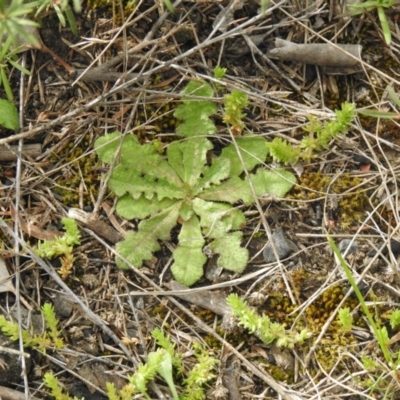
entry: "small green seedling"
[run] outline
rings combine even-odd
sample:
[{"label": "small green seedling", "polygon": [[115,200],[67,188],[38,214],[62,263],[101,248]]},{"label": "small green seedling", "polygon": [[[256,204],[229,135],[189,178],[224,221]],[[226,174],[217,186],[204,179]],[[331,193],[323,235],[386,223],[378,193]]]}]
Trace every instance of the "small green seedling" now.
[{"label": "small green seedling", "polygon": [[[7,98],[9,102],[13,102],[13,95],[11,87],[9,80],[9,64],[15,68],[25,74],[30,76],[30,72],[25,68],[19,64],[17,60],[19,49],[18,47],[11,49],[13,42],[12,36],[8,36],[4,41],[2,46],[0,46],[0,86],[3,86],[6,93]],[[4,115],[3,119],[7,117]]]},{"label": "small green seedling", "polygon": [[263,14],[265,13],[267,8],[269,4],[269,0],[260,0],[261,8],[261,13]]},{"label": "small green seedling", "polygon": [[347,332],[351,330],[353,326],[353,316],[351,315],[350,308],[346,307],[347,308],[343,308],[339,309],[338,314],[339,321],[341,325],[343,330]]},{"label": "small green seedling", "polygon": [[391,40],[391,33],[388,21],[385,13],[385,9],[393,6],[395,0],[369,0],[371,1],[366,1],[362,3],[356,4],[348,4],[352,15],[357,15],[361,14],[365,11],[370,11],[376,9],[378,14],[385,40],[386,44],[390,46]]},{"label": "small green seedling", "polygon": [[65,231],[64,235],[53,240],[39,241],[37,250],[36,251],[37,255],[41,257],[45,257],[51,259],[58,256],[68,254],[72,252],[72,246],[80,244],[80,234],[77,223],[74,219],[68,218],[63,218],[61,221],[64,227]]},{"label": "small green seedling", "polygon": [[[64,393],[60,383],[56,376],[53,373],[49,372],[44,374],[43,381],[46,387],[50,389],[50,393],[52,397],[56,400],[78,400],[78,398],[76,397],[71,398],[68,394]],[[84,398],[80,399],[84,400]]]},{"label": "small green seedling", "polygon": [[169,12],[174,13],[174,8],[170,0],[164,0],[164,3],[167,8]]},{"label": "small green seedling", "polygon": [[[72,32],[76,35],[78,35],[78,31],[74,14],[69,4],[69,0],[60,0],[56,1],[52,0],[38,0],[39,4],[36,10],[35,17],[39,17],[46,11],[52,8],[56,13],[59,20],[62,26],[65,27],[66,25],[66,21],[65,16],[67,19]],[[80,0],[72,0],[74,11],[77,13],[81,11],[81,4]]]},{"label": "small green seedling", "polygon": [[388,334],[387,330],[385,326],[381,327],[378,326],[373,317],[367,306],[363,296],[359,289],[350,269],[342,255],[340,251],[337,247],[332,238],[328,234],[327,238],[330,246],[336,255],[346,275],[348,280],[352,287],[360,303],[362,311],[363,311],[367,318],[371,329],[374,333],[386,362],[390,365],[393,365],[393,360],[391,355],[387,348],[389,341]]},{"label": "small green seedling", "polygon": [[216,66],[213,71],[214,75],[214,78],[219,79],[223,79],[225,77],[227,70],[227,68],[223,68],[223,67]]},{"label": "small green seedling", "polygon": [[[25,0],[0,0],[0,86],[4,87],[8,100],[12,102],[13,96],[9,81],[9,64],[26,75],[30,75],[30,72],[19,64],[17,60],[17,54],[25,47],[29,47],[40,48],[40,38],[35,34],[35,30],[41,25],[33,19],[40,19],[41,15],[50,8],[54,9],[62,25],[66,25],[65,15],[74,34],[78,36],[78,31],[74,15],[69,4],[69,0],[62,0],[58,1],[48,0],[40,0],[29,2]],[[81,11],[81,4],[80,0],[73,0],[73,4],[75,12]]]},{"label": "small green seedling", "polygon": [[17,60],[17,55],[20,50],[20,42],[22,41],[35,47],[39,45],[37,38],[30,33],[29,29],[38,27],[39,24],[27,18],[26,15],[32,14],[37,6],[39,5],[39,1],[27,3],[23,0],[0,0],[0,86],[3,86],[9,101],[13,101],[13,96],[9,80],[9,65],[10,65],[27,75],[31,74],[28,70],[20,65]]},{"label": "small green seedling", "polygon": [[10,37],[14,47],[17,47],[17,37],[19,36],[29,43],[38,45],[37,39],[27,32],[24,28],[27,27],[39,27],[39,24],[25,17],[25,16],[33,13],[35,9],[40,3],[40,1],[28,2],[24,0],[13,0],[9,1],[5,0],[0,0],[0,39],[3,47],[7,37]]},{"label": "small green seedling", "polygon": [[400,325],[400,311],[399,309],[395,309],[390,316],[390,324],[392,329],[394,329]]}]

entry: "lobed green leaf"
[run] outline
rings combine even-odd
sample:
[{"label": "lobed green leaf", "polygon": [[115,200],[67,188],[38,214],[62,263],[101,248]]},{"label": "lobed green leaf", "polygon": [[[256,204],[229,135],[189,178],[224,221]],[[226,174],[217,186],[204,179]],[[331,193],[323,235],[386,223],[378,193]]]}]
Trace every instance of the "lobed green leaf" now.
[{"label": "lobed green leaf", "polygon": [[250,172],[258,165],[264,163],[266,157],[268,152],[265,139],[263,137],[251,135],[249,135],[234,139],[236,140],[237,149],[233,143],[223,149],[220,158],[229,160],[231,165],[231,175],[240,175],[245,169]]},{"label": "lobed green leaf", "polygon": [[248,262],[249,256],[249,251],[245,248],[241,247],[242,236],[242,232],[237,231],[228,234],[222,237],[216,239],[212,242],[210,246],[212,250],[216,253],[220,255],[217,265],[228,270],[240,273],[244,270]]},{"label": "lobed green leaf", "polygon": [[193,215],[189,220],[184,222],[182,225],[181,231],[178,237],[179,241],[179,245],[173,253],[174,263],[171,269],[176,280],[187,286],[191,286],[201,278],[203,274],[203,267],[207,259],[202,250],[205,243],[197,216]]},{"label": "lobed green leaf", "polygon": [[[124,241],[117,243],[116,248],[120,255],[126,258],[133,266],[137,268],[141,267],[144,260],[151,260],[154,252],[161,249],[157,239],[164,240],[170,240],[170,232],[177,222],[179,216],[179,212],[182,202],[176,202],[150,218],[142,221],[139,225],[139,232],[127,232],[126,236]],[[130,268],[122,259],[117,258],[117,264],[119,268],[124,269]]]},{"label": "lobed green leaf", "polygon": [[210,188],[212,184],[213,185],[219,185],[224,180],[228,178],[230,174],[231,164],[229,160],[225,158],[218,157],[213,160],[211,166],[204,166],[203,169],[202,175],[194,187],[193,194],[197,195],[206,189]]},{"label": "lobed green leaf", "polygon": [[201,199],[205,200],[221,202],[226,202],[232,204],[242,201],[246,204],[252,204],[254,201],[253,195],[251,189],[247,180],[244,180],[236,176],[233,176],[227,180],[222,182],[218,185],[214,185],[205,190],[198,195]]},{"label": "lobed green leaf", "polygon": [[251,176],[252,183],[253,183],[257,196],[262,196],[268,194],[274,195],[278,197],[284,197],[293,186],[296,182],[296,177],[291,173],[283,169],[275,169],[270,171],[263,169],[258,169],[256,174]]},{"label": "lobed green leaf", "polygon": [[[116,247],[116,251],[136,268],[141,268],[143,261],[150,261],[153,257],[153,252],[157,251],[161,248],[158,242],[152,235],[147,232],[141,232],[127,231],[124,241],[117,243]],[[123,269],[130,269],[130,266],[124,261],[117,256],[116,261],[118,268]]]},{"label": "lobed green leaf", "polygon": [[[174,199],[181,199],[185,196],[185,192],[183,188],[175,185],[172,181],[175,173],[173,173],[170,181],[166,176],[170,167],[167,162],[164,160],[159,163],[158,167],[161,168],[165,166],[164,176],[160,176],[157,178],[151,174],[143,174],[134,168],[120,164],[114,170],[108,183],[109,188],[115,192],[119,196],[129,193],[135,200],[143,196],[150,200],[156,198],[160,201],[165,198]],[[182,186],[182,182],[179,183]]]},{"label": "lobed green leaf", "polygon": [[211,238],[217,238],[225,236],[230,230],[236,230],[241,228],[245,223],[245,218],[243,214],[240,210],[232,208],[229,204],[223,203],[218,203],[205,201],[199,198],[195,198],[193,201],[193,208],[196,214],[200,216],[200,225],[203,229],[204,235]]},{"label": "lobed green leaf", "polygon": [[[208,117],[217,112],[217,108],[215,104],[209,101],[206,101],[184,97],[181,104],[174,113],[174,116],[184,121],[176,130],[177,135],[190,137],[197,136],[204,136],[216,133],[215,123]],[[208,83],[191,81],[185,88],[182,93],[188,95],[203,97],[212,97],[214,92],[212,88]]]},{"label": "lobed green leaf", "polygon": [[170,206],[177,201],[174,199],[165,198],[159,201],[150,200],[142,196],[137,199],[132,198],[128,193],[119,198],[116,207],[116,211],[120,216],[129,220],[135,218],[140,219],[144,219],[151,215],[155,214],[164,209]]},{"label": "lobed green leaf", "polygon": [[174,142],[168,146],[167,152],[168,158],[168,162],[173,169],[179,176],[182,181],[191,187],[194,187],[203,171],[207,158],[207,152],[213,148],[212,143],[204,137],[192,138],[189,140],[182,142]]}]

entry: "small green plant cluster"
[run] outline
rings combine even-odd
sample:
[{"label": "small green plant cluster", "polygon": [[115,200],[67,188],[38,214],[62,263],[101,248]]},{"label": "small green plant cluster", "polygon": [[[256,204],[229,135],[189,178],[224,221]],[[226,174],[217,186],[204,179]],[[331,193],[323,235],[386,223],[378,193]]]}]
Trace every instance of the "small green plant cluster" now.
[{"label": "small green plant cluster", "polygon": [[218,66],[216,66],[213,71],[214,78],[219,79],[223,79],[225,76],[227,72],[227,68]]},{"label": "small green plant cluster", "polygon": [[[56,13],[59,20],[62,26],[65,27],[67,20],[72,32],[76,35],[78,35],[78,31],[74,14],[70,6],[70,0],[40,0],[37,8],[35,13],[35,17],[40,17],[44,11],[48,11],[49,9],[53,9]],[[76,13],[79,13],[81,10],[81,0],[72,0],[73,8]]]},{"label": "small green plant cluster", "polygon": [[299,146],[294,146],[285,140],[280,138],[274,138],[274,140],[266,144],[269,153],[276,162],[280,162],[286,165],[290,164],[295,165],[299,159],[307,161],[311,160],[315,153],[323,150],[329,148],[329,143],[341,133],[346,133],[354,116],[354,112],[355,108],[353,104],[346,102],[342,104],[341,110],[335,110],[336,118],[335,120],[322,123],[319,119],[313,116],[309,117],[309,124],[302,128],[309,134],[303,137]]},{"label": "small green plant cluster", "polygon": [[227,303],[232,309],[232,314],[237,317],[239,321],[239,325],[241,325],[252,333],[255,333],[261,340],[267,344],[275,342],[278,347],[284,347],[293,348],[295,344],[302,344],[306,340],[311,337],[311,333],[304,329],[300,332],[286,331],[285,327],[283,324],[271,322],[270,318],[267,316],[261,316],[257,314],[255,310],[249,307],[245,301],[240,298],[237,294],[232,294],[227,297]]},{"label": "small green plant cluster", "polygon": [[[65,15],[75,35],[77,35],[76,22],[68,0],[52,1],[54,0],[39,0],[28,2],[25,0],[0,0],[0,35],[3,44],[6,37],[10,37],[12,46],[18,47],[19,43],[18,37],[23,38],[25,42],[38,46],[38,40],[26,27],[38,27],[41,25],[32,19],[34,18],[40,18],[42,14],[52,8],[56,13],[62,26],[66,26],[66,22]],[[80,0],[72,0],[73,6],[75,12],[81,12],[81,4]]]},{"label": "small green plant cluster", "polygon": [[[119,391],[110,383],[107,384],[107,392],[110,400],[130,400],[135,394],[140,393],[146,398],[150,400],[147,390],[147,384],[158,375],[167,383],[169,387],[174,400],[202,400],[206,398],[204,391],[204,385],[209,381],[215,378],[214,370],[219,361],[209,355],[207,351],[199,344],[194,345],[193,349],[197,362],[193,368],[185,373],[185,369],[182,359],[182,354],[176,351],[176,347],[166,335],[160,329],[156,328],[151,334],[159,347],[156,351],[149,353],[146,364],[139,364],[136,372],[132,375],[128,376],[129,384]],[[182,395],[178,396],[173,377],[174,369],[179,376],[187,375],[183,380],[184,391]]]},{"label": "small green plant cluster", "polygon": [[349,307],[344,307],[346,308],[340,308],[338,312],[338,319],[341,326],[344,331],[349,331],[353,328],[354,320]]},{"label": "small green plant cluster", "polygon": [[[45,303],[41,308],[42,313],[43,315],[45,328],[42,334],[38,334],[25,330],[21,329],[24,347],[29,347],[39,351],[45,354],[47,346],[48,347],[64,348],[65,346],[61,336],[61,332],[58,328],[58,324],[59,322],[55,314],[54,307],[49,303]],[[15,341],[19,339],[19,324],[8,320],[2,315],[0,315],[0,328],[3,333],[11,338],[11,340]]]},{"label": "small green plant cluster", "polygon": [[54,240],[39,241],[37,246],[36,253],[39,257],[44,257],[50,259],[60,256],[64,256],[61,259],[61,266],[58,271],[62,278],[66,279],[71,272],[74,264],[73,249],[73,245],[80,245],[80,234],[77,223],[74,219],[68,218],[63,218],[62,223],[66,232],[63,236],[55,238]]},{"label": "small green plant cluster", "polygon": [[[246,221],[243,212],[232,206],[241,201],[247,205],[254,204],[254,199],[249,180],[252,184],[257,196],[272,194],[283,197],[295,183],[295,177],[287,171],[279,169],[269,171],[259,167],[256,172],[245,176],[244,171],[252,171],[266,159],[265,138],[250,134],[237,138],[234,143],[224,148],[220,156],[209,162],[207,155],[214,148],[207,136],[216,133],[215,123],[209,117],[218,110],[212,101],[213,91],[211,86],[203,82],[190,82],[183,91],[184,99],[173,115],[183,121],[175,131],[182,139],[169,144],[165,156],[151,144],[141,144],[134,135],[121,136],[119,132],[106,135],[95,142],[95,148],[100,160],[111,165],[115,159],[119,161],[109,178],[109,188],[120,197],[116,206],[117,213],[127,219],[141,219],[137,231],[128,232],[124,241],[117,244],[118,253],[138,269],[145,260],[151,260],[154,252],[160,249],[159,240],[170,240],[170,232],[178,223],[180,227],[177,247],[173,253],[174,262],[172,272],[176,280],[189,287],[202,277],[204,265],[207,259],[203,251],[207,241],[207,250],[219,255],[218,265],[231,271],[240,272],[247,266],[248,250],[241,247],[242,230]],[[121,268],[128,268],[126,262],[117,257],[117,265]],[[204,97],[203,101],[188,96]]]},{"label": "small green plant cluster", "polygon": [[10,83],[8,78],[9,74],[9,65],[10,65],[25,74],[30,75],[29,71],[17,62],[17,58],[18,50],[10,48],[11,44],[11,38],[7,38],[4,44],[0,49],[0,86],[3,86],[8,100],[11,103],[13,100],[13,95]]},{"label": "small green plant cluster", "polygon": [[64,235],[53,240],[39,241],[38,246],[36,251],[37,255],[41,257],[45,257],[51,259],[58,256],[67,254],[72,252],[72,246],[80,244],[80,233],[77,224],[75,220],[70,218],[63,218],[61,221],[64,227],[65,231]]}]

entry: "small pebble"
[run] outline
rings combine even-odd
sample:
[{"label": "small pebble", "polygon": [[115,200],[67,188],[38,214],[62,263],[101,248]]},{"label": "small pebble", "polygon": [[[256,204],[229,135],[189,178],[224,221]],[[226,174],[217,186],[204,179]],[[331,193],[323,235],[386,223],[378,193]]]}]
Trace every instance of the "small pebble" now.
[{"label": "small pebble", "polygon": [[[338,244],[338,248],[343,255],[347,255],[346,256],[356,252],[359,248],[355,241],[352,242],[350,249],[349,246],[352,240],[348,239],[344,239]],[[346,251],[347,249],[347,253]]]},{"label": "small pebble", "polygon": [[371,160],[365,156],[359,154],[355,154],[353,157],[353,159],[356,163],[361,164],[371,164]]},{"label": "small pebble", "polygon": [[[282,228],[279,227],[272,236],[272,241],[274,244],[278,255],[281,260],[287,258],[291,253],[299,251],[297,247],[291,240],[287,239],[283,232]],[[264,259],[267,263],[271,263],[277,261],[271,244],[269,243],[265,248],[263,252]]]}]

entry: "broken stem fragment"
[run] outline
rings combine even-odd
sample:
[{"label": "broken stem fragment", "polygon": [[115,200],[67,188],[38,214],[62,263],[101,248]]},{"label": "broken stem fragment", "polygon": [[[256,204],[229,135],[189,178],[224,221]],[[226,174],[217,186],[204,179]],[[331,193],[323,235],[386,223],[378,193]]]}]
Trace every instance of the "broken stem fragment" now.
[{"label": "broken stem fragment", "polygon": [[308,44],[297,44],[278,38],[274,41],[276,47],[268,52],[267,56],[274,59],[297,62],[315,65],[327,68],[327,73],[353,73],[362,70],[360,63],[362,47],[361,45],[345,44],[332,44],[328,43]]}]

